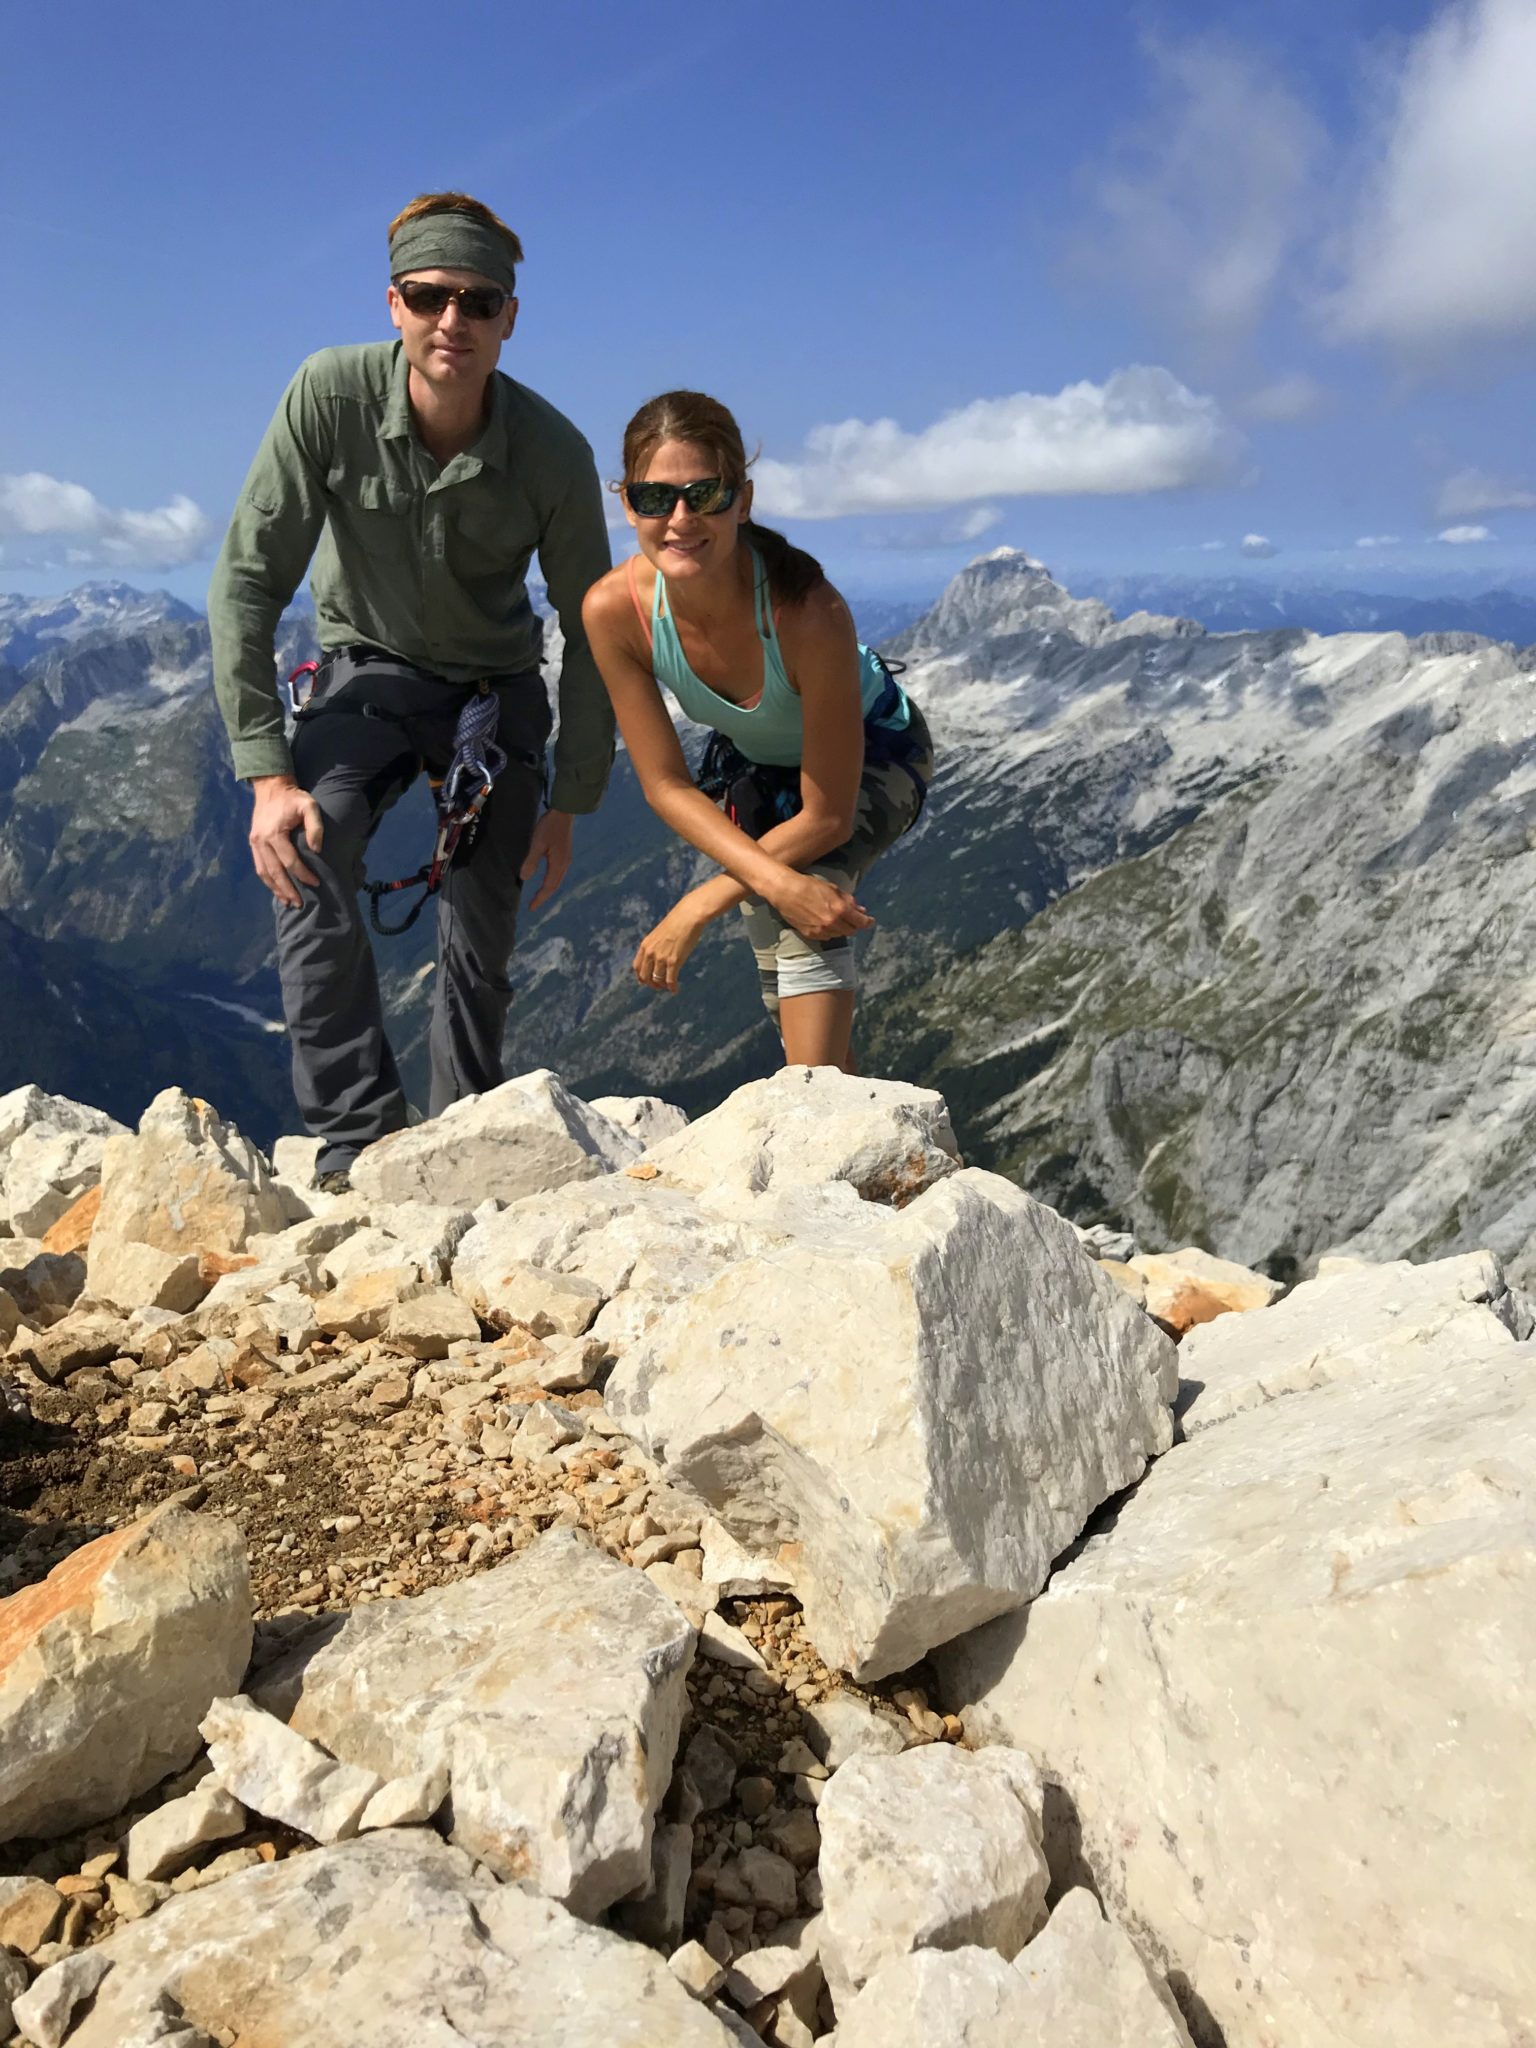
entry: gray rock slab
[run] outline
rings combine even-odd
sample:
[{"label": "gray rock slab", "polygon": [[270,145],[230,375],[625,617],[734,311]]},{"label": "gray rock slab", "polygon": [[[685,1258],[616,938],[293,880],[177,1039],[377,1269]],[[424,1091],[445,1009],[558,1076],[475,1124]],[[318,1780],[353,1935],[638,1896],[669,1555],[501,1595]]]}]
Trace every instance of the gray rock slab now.
[{"label": "gray rock slab", "polygon": [[169,2007],[189,2029],[279,2048],[710,2048],[726,2048],[733,2037],[648,1948],[579,1921],[554,1902],[517,1885],[499,1883],[426,1830],[388,1831],[249,1871],[178,1899],[41,1977],[26,1996],[37,2009],[63,2003],[50,1979],[86,1960],[100,1979],[91,2005],[73,1997],[69,2048],[119,2048]]},{"label": "gray rock slab", "polygon": [[151,1811],[131,1827],[126,1838],[126,1874],[131,1882],[166,1879],[175,1876],[204,1845],[244,1832],[247,1814],[239,1799],[214,1780],[205,1780],[191,1791]]},{"label": "gray rock slab", "polygon": [[1515,1343],[1519,1310],[1495,1256],[1482,1251],[1418,1265],[1403,1260],[1332,1273],[1300,1285],[1278,1305],[1245,1315],[1224,1317],[1190,1331],[1180,1349],[1180,1415],[1188,1436],[1269,1401],[1304,1393],[1346,1377],[1372,1381],[1422,1367],[1431,1346],[1451,1372],[1460,1353],[1504,1341]]},{"label": "gray rock slab", "polygon": [[976,1754],[941,1744],[910,1749],[900,1756],[856,1756],[832,1774],[816,1811],[821,1833],[820,1871],[824,1906],[819,1949],[838,2006],[885,1962],[918,1948],[990,1947],[1007,1959],[1016,1954],[1044,1923],[1050,1875],[1042,1849],[1043,1783],[1030,1757],[1002,1746]]},{"label": "gray rock slab", "polygon": [[1231,2048],[1337,2048],[1344,2013],[1351,2048],[1507,2048],[1510,2014],[1536,2011],[1536,1861],[1536,1693],[1536,1345],[1499,1343],[1375,1383],[1351,1378],[1235,1416],[1170,1453],[1031,1607],[938,1654],[944,1692],[971,1734],[1028,1748],[1053,1788],[1051,1849],[1081,1859],[1113,1918],[1136,1935],[1158,1967],[1184,1976]]},{"label": "gray rock slab", "polygon": [[508,1201],[616,1170],[639,1156],[639,1144],[565,1089],[558,1076],[546,1069],[510,1080],[486,1094],[459,1101],[429,1121],[380,1140],[365,1149],[352,1166],[352,1188],[368,1202],[426,1202],[472,1209],[490,1196]]},{"label": "gray rock slab", "polygon": [[201,1724],[217,1783],[255,1812],[289,1826],[326,1845],[355,1836],[368,1803],[381,1791],[381,1777],[373,1771],[338,1761],[243,1695],[215,1699]]},{"label": "gray rock slab", "polygon": [[444,1820],[451,1837],[507,1878],[523,1878],[589,1917],[646,1883],[649,1876],[652,1820],[668,1785],[682,1716],[695,1634],[680,1610],[644,1578],[568,1532],[552,1531],[528,1550],[490,1571],[431,1594],[358,1608],[319,1643],[312,1636],[264,1674],[259,1696],[291,1715],[291,1726],[340,1758],[390,1779],[444,1766],[451,1786]]},{"label": "gray rock slab", "polygon": [[1000,1177],[967,1169],[944,1178],[900,1212],[852,1199],[837,1212],[815,1206],[815,1232],[736,1263],[670,1310],[620,1359],[604,1393],[607,1407],[676,1483],[698,1496],[747,1550],[790,1558],[809,1633],[826,1661],[868,1679],[906,1668],[939,1643],[1031,1598],[1099,1502],[1132,1481],[1172,1439],[1169,1409],[1177,1372],[1175,1348],[1081,1252],[1069,1224]]},{"label": "gray rock slab", "polygon": [[673,1185],[700,1191],[729,1187],[756,1194],[772,1186],[815,1186],[846,1180],[867,1200],[904,1204],[937,1180],[955,1171],[960,1162],[947,1107],[938,1093],[898,1082],[846,1075],[831,1068],[789,1067],[735,1091],[720,1107],[650,1147],[645,1157]]}]

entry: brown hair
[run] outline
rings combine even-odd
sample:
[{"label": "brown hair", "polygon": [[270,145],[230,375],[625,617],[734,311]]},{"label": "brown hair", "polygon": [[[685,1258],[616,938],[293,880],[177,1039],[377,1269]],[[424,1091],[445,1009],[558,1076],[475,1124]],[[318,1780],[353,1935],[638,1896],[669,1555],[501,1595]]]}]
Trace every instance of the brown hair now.
[{"label": "brown hair", "polygon": [[[737,421],[724,405],[703,393],[681,390],[661,394],[642,405],[629,422],[623,440],[624,481],[640,481],[653,454],[667,441],[688,442],[706,449],[722,477],[739,488],[747,482],[750,462]],[[798,603],[826,581],[820,562],[776,532],[749,518],[743,525],[743,534],[761,554],[773,598],[782,603]]]},{"label": "brown hair", "polygon": [[468,215],[484,227],[500,236],[508,246],[514,265],[521,265],[524,259],[523,247],[517,233],[484,203],[466,194],[453,190],[419,195],[397,214],[389,225],[387,239],[391,240],[403,225],[428,215],[444,212],[456,212]]}]

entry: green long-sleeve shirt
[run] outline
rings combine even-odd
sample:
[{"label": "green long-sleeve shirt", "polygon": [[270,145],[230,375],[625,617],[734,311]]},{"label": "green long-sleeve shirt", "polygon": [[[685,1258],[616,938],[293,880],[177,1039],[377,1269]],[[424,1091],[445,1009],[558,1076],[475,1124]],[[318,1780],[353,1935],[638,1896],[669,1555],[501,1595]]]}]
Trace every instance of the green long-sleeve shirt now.
[{"label": "green long-sleeve shirt", "polygon": [[537,669],[543,630],[526,594],[525,576],[535,548],[564,636],[552,808],[591,812],[601,798],[613,757],[615,721],[579,616],[585,591],[611,564],[601,493],[590,448],[574,426],[538,395],[498,372],[492,379],[492,408],[482,438],[439,471],[414,432],[407,393],[408,366],[399,342],[325,349],[303,362],[277,408],[242,489],[210,586],[209,607],[216,692],[239,778],[293,772],[274,667],[274,635],[308,565],[322,648],[371,644],[454,682]]}]

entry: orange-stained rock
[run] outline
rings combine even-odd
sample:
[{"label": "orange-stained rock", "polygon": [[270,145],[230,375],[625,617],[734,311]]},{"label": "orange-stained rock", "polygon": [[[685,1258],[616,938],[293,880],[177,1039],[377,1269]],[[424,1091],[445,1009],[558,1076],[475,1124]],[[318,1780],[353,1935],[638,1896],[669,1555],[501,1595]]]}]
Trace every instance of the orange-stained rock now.
[{"label": "orange-stained rock", "polygon": [[1192,1246],[1166,1254],[1142,1254],[1130,1261],[1129,1270],[1141,1276],[1146,1286],[1144,1304],[1146,1311],[1176,1335],[1230,1312],[1267,1308],[1284,1291],[1282,1285],[1270,1277]]},{"label": "orange-stained rock", "polygon": [[206,1249],[201,1252],[199,1259],[199,1276],[209,1289],[218,1279],[231,1273],[253,1267],[258,1263],[255,1257],[249,1254],[233,1254]]},{"label": "orange-stained rock", "polygon": [[1191,1329],[1232,1311],[1232,1305],[1196,1282],[1186,1281],[1171,1288],[1149,1289],[1145,1302],[1148,1312],[1175,1337],[1181,1337]]},{"label": "orange-stained rock", "polygon": [[85,1193],[48,1229],[42,1240],[43,1250],[52,1253],[82,1252],[88,1244],[103,1199],[99,1184]]},{"label": "orange-stained rock", "polygon": [[236,1688],[248,1662],[253,1628],[244,1539],[236,1525],[221,1518],[168,1505],[79,1549],[39,1584],[0,1602],[0,1840],[62,1834],[109,1817],[164,1776],[188,1763],[200,1747],[198,1724],[212,1699]]}]

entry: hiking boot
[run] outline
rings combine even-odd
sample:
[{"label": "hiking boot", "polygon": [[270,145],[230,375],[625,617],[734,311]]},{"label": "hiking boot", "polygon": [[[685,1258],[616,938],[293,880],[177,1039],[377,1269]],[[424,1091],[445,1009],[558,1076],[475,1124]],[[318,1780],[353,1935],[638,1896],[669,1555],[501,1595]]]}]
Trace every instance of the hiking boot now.
[{"label": "hiking boot", "polygon": [[317,1191],[329,1196],[336,1196],[348,1194],[353,1190],[349,1170],[345,1168],[331,1170],[320,1176],[316,1183]]}]

